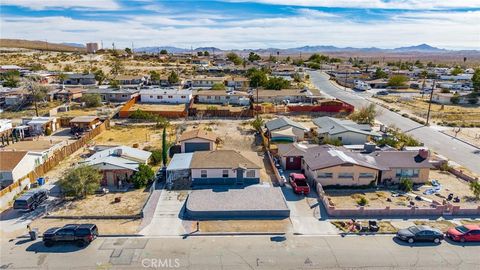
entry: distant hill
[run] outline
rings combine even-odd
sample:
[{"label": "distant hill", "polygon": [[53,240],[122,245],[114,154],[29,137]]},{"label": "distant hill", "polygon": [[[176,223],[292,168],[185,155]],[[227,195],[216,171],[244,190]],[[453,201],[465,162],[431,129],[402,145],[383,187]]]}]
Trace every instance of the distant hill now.
[{"label": "distant hill", "polygon": [[81,48],[74,46],[63,44],[50,43],[42,41],[34,41],[15,39],[0,39],[0,47],[13,48],[20,48],[38,50],[54,51],[71,52],[85,52],[85,48]]},{"label": "distant hill", "polygon": [[415,52],[413,51],[422,52],[439,52],[446,51],[448,50],[437,48],[438,47],[433,47],[427,44],[421,44],[419,45],[406,47],[402,47],[393,49],[394,51],[399,52]]},{"label": "distant hill", "polygon": [[61,45],[64,45],[74,47],[82,48],[86,48],[87,47],[83,44],[77,43],[61,43]]}]

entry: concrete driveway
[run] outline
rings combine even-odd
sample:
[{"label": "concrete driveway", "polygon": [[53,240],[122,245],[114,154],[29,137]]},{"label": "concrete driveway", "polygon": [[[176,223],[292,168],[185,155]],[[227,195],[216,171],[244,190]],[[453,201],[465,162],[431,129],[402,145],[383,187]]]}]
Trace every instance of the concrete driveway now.
[{"label": "concrete driveway", "polygon": [[326,220],[322,220],[320,209],[317,199],[316,193],[312,191],[307,195],[298,195],[294,193],[290,185],[287,183],[282,189],[285,198],[290,211],[290,217],[293,227],[292,234],[313,235],[335,235],[339,233],[335,226]]}]

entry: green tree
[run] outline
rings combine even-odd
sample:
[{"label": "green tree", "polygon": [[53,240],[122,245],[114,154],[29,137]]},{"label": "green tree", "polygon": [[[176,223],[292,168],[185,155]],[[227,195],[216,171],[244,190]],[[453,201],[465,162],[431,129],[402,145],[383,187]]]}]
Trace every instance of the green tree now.
[{"label": "green tree", "polygon": [[473,75],[471,80],[472,80],[474,91],[479,92],[480,92],[480,69],[476,69]]},{"label": "green tree", "polygon": [[101,172],[93,167],[89,166],[82,166],[68,170],[64,177],[59,181],[59,185],[63,191],[67,196],[71,196],[78,199],[84,198],[88,195],[94,194],[97,189],[99,189],[102,178]]},{"label": "green tree", "polygon": [[153,180],[154,176],[154,172],[150,166],[145,164],[140,164],[138,168],[138,171],[134,173],[131,179],[132,183],[134,184],[135,188],[141,188],[147,186],[150,181]]},{"label": "green tree", "polygon": [[265,85],[268,80],[267,73],[263,70],[259,70],[255,68],[252,68],[248,70],[246,76],[249,78],[251,87],[260,87]]},{"label": "green tree", "polygon": [[64,73],[59,73],[57,76],[58,79],[63,86],[65,80],[68,79],[68,75]]},{"label": "green tree", "polygon": [[387,85],[391,87],[397,88],[405,86],[409,79],[406,76],[402,75],[394,75],[389,78]]},{"label": "green tree", "polygon": [[179,82],[179,78],[178,74],[174,71],[171,71],[170,75],[168,77],[168,82],[171,84],[175,84]]},{"label": "green tree", "polygon": [[375,72],[373,77],[375,78],[373,79],[379,79],[388,78],[388,74],[380,68],[377,68]]},{"label": "green tree", "polygon": [[159,83],[159,82],[161,78],[160,74],[157,71],[153,70],[151,71],[150,72],[150,80],[155,83]]},{"label": "green tree", "polygon": [[113,58],[115,59],[110,63],[110,69],[111,67],[110,74],[113,75],[115,77],[117,76],[124,71],[124,66],[121,60],[117,58]]},{"label": "green tree", "polygon": [[259,116],[257,116],[254,120],[250,122],[250,124],[256,131],[261,132],[262,128],[263,127],[265,123],[263,119]]},{"label": "green tree", "polygon": [[450,98],[450,102],[453,104],[458,104],[460,101],[460,95],[457,93],[456,93]]},{"label": "green tree", "polygon": [[112,79],[110,80],[110,84],[109,84],[111,88],[117,89],[120,88],[120,84],[118,80]]},{"label": "green tree", "polygon": [[206,56],[210,56],[210,53],[208,51],[204,51],[203,55]]},{"label": "green tree", "polygon": [[63,70],[65,72],[72,72],[73,70],[73,69],[72,65],[69,64],[65,65],[65,66]]},{"label": "green tree", "polygon": [[474,195],[477,200],[479,200],[480,198],[480,182],[476,181],[471,181],[469,185],[470,189]]},{"label": "green tree", "polygon": [[211,90],[225,90],[226,88],[224,84],[222,83],[216,83],[212,85]]},{"label": "green tree", "polygon": [[252,62],[258,61],[261,60],[261,57],[257,54],[253,52],[250,52],[248,58],[249,61]]},{"label": "green tree", "polygon": [[27,82],[26,84],[26,88],[30,94],[32,100],[34,104],[36,114],[37,118],[39,116],[38,107],[38,102],[43,101],[44,101],[47,95],[49,89],[45,86],[40,84],[36,81],[36,78],[30,78]]},{"label": "green tree", "polygon": [[164,55],[168,54],[168,51],[164,49],[163,48],[160,52],[161,55]]},{"label": "green tree", "polygon": [[406,192],[411,192],[413,189],[413,182],[410,178],[406,177],[403,177],[400,179],[399,188],[402,190]]},{"label": "green tree", "polygon": [[132,49],[128,48],[125,48],[125,52],[129,55],[132,55],[133,53]]},{"label": "green tree", "polygon": [[335,146],[341,146],[343,145],[342,141],[337,138],[329,138],[328,137],[324,138],[321,142],[321,144],[327,144]]},{"label": "green tree", "polygon": [[240,57],[236,54],[232,52],[231,52],[226,55],[226,56],[228,60],[232,62],[236,65],[241,65],[243,61],[241,57]]},{"label": "green tree", "polygon": [[369,105],[364,107],[362,107],[358,110],[352,113],[349,117],[351,120],[359,124],[368,124],[373,125],[375,118],[377,115],[376,107],[373,103]]},{"label": "green tree", "polygon": [[162,139],[162,157],[163,165],[165,168],[167,160],[168,159],[168,155],[167,150],[168,152],[167,145],[167,140],[166,127],[163,128]]},{"label": "green tree", "polygon": [[81,98],[81,101],[85,103],[86,107],[90,108],[102,106],[101,97],[99,94],[83,94]]},{"label": "green tree", "polygon": [[270,77],[264,85],[265,88],[268,89],[275,90],[288,89],[290,86],[290,82],[287,80],[280,77]]},{"label": "green tree", "polygon": [[160,163],[162,160],[162,152],[158,150],[157,151],[156,149],[151,151],[152,155],[151,156],[151,163],[152,165],[156,165],[160,164]]},{"label": "green tree", "polygon": [[3,86],[13,88],[18,87],[20,80],[20,75],[18,71],[9,71],[2,75],[3,82]]},{"label": "green tree", "polygon": [[457,66],[450,72],[451,75],[456,76],[464,72],[463,69]]},{"label": "green tree", "polygon": [[97,84],[100,85],[107,79],[107,77],[101,69],[94,71],[95,80],[99,83]]},{"label": "green tree", "polygon": [[204,56],[204,53],[202,51],[198,51],[197,54],[197,56]]}]

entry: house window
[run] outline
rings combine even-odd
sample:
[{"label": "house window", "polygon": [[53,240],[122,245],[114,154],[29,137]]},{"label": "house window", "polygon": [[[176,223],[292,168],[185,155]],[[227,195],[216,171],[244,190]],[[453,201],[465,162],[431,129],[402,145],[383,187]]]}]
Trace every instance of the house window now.
[{"label": "house window", "polygon": [[181,96],[182,99],[185,99],[187,97],[185,96]]},{"label": "house window", "polygon": [[207,176],[207,170],[201,170],[201,178],[206,178]]},{"label": "house window", "polygon": [[224,178],[228,178],[229,174],[228,170],[222,170],[222,177]]},{"label": "house window", "polygon": [[340,136],[341,137],[337,137],[339,141],[342,141],[342,137]]},{"label": "house window", "polygon": [[321,172],[317,174],[317,177],[320,178],[328,179],[333,177],[333,173]]},{"label": "house window", "polygon": [[419,169],[396,169],[396,177],[411,177],[415,178],[419,176]]},{"label": "house window", "polygon": [[208,99],[209,99],[213,98],[210,96],[205,97]]},{"label": "house window", "polygon": [[353,173],[339,173],[338,176],[340,178],[353,178]]},{"label": "house window", "polygon": [[174,97],[172,96],[168,96],[169,99],[170,97],[170,99]]},{"label": "house window", "polygon": [[248,170],[246,173],[246,177],[249,178],[254,178],[255,176],[255,170]]},{"label": "house window", "polygon": [[153,98],[152,94],[151,96],[150,94],[150,98]]},{"label": "house window", "polygon": [[157,96],[157,99],[163,99],[163,96]]},{"label": "house window", "polygon": [[372,173],[360,173],[359,176],[359,178],[374,178],[374,174]]},{"label": "house window", "polygon": [[126,95],[122,95],[123,98],[128,97]]}]

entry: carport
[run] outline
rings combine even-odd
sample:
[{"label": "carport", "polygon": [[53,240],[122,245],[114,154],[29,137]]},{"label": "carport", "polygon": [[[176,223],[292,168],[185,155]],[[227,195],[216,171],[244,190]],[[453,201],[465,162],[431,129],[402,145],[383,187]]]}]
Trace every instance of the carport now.
[{"label": "carport", "polygon": [[175,180],[189,178],[190,176],[190,165],[193,155],[193,153],[178,153],[173,156],[173,157],[167,167],[167,172],[166,170],[167,176],[167,185],[172,185]]}]

